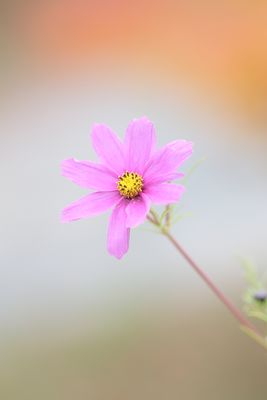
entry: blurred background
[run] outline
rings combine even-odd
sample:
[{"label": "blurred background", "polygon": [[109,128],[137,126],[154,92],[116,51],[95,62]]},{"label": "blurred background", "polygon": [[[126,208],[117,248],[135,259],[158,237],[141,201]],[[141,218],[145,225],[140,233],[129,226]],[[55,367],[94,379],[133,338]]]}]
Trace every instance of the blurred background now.
[{"label": "blurred background", "polygon": [[180,137],[195,142],[195,154],[182,169],[186,172],[200,159],[206,159],[188,181],[186,193],[180,205],[182,212],[192,213],[173,228],[175,236],[229,296],[240,306],[245,285],[238,256],[251,258],[262,272],[266,270],[267,196],[266,176],[267,168],[266,100],[267,94],[267,3],[263,1],[151,1],[108,1],[57,0],[49,1],[1,1],[1,92],[0,175],[1,179],[0,236],[0,398],[4,400],[94,400],[171,399],[262,400],[267,396],[266,374],[267,360],[263,350],[241,333],[235,321],[164,238],[149,231],[147,224],[132,232],[130,250],[123,260],[117,261],[106,252],[106,234],[108,215],[64,225],[59,222],[60,209],[86,192],[60,176],[59,163],[66,158],[95,159],[88,134],[94,122],[101,122],[111,126],[122,137],[129,120],[146,115],[156,124],[159,146]]}]

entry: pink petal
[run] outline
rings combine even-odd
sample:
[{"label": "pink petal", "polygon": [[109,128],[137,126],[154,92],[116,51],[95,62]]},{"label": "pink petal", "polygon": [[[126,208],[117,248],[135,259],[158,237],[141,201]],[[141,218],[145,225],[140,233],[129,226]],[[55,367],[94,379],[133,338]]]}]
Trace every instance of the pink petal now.
[{"label": "pink petal", "polygon": [[[191,156],[193,143],[183,140],[178,140],[173,142],[172,142],[156,152],[148,163],[143,176],[147,183],[156,179],[160,177],[162,182],[168,180],[168,176],[176,171],[176,170],[185,160]],[[167,179],[163,178],[167,175]]]},{"label": "pink petal", "polygon": [[156,139],[154,127],[152,123],[145,117],[132,121],[129,125],[126,132],[125,140],[126,162],[126,169],[131,172],[143,173],[144,168],[149,159],[154,148]]},{"label": "pink petal", "polygon": [[119,259],[128,251],[130,233],[130,229],[126,227],[126,221],[127,215],[125,210],[128,203],[123,198],[116,206],[113,211],[110,218],[108,230],[108,241],[107,245],[109,253]]},{"label": "pink petal", "polygon": [[166,183],[160,183],[162,184],[157,184],[146,187],[145,186],[144,192],[150,199],[152,203],[159,204],[165,204],[174,203],[178,201],[181,197],[185,190],[184,186]]},{"label": "pink petal", "polygon": [[66,207],[62,212],[61,219],[62,222],[68,222],[97,215],[102,213],[106,211],[120,201],[121,197],[117,191],[111,192],[95,192],[84,197]]},{"label": "pink petal", "polygon": [[92,132],[92,140],[93,146],[96,152],[104,164],[114,171],[115,171],[118,176],[124,171],[125,164],[124,159],[124,155],[123,146],[120,140],[114,132],[108,127],[104,125],[100,124],[94,124]]},{"label": "pink petal", "polygon": [[69,179],[80,186],[91,189],[101,190],[105,191],[116,190],[116,175],[109,170],[106,166],[96,164],[92,162],[86,161],[80,161],[73,159],[66,159],[61,164],[61,171],[62,175]]},{"label": "pink petal", "polygon": [[153,184],[155,184],[173,181],[173,180],[180,179],[184,178],[185,174],[184,173],[176,172],[172,172],[172,173],[160,175],[155,175],[151,177],[146,180],[144,180],[144,184],[149,186]]},{"label": "pink petal", "polygon": [[165,178],[168,178],[165,180],[169,181],[176,180],[176,179],[180,179],[184,178],[185,174],[180,172],[174,172],[172,173],[171,173],[165,176]]},{"label": "pink petal", "polygon": [[128,205],[126,208],[127,219],[126,220],[126,226],[129,227],[135,227],[141,224],[145,221],[147,214],[149,211],[151,202],[149,198],[149,197],[142,193],[138,198],[130,200]]}]

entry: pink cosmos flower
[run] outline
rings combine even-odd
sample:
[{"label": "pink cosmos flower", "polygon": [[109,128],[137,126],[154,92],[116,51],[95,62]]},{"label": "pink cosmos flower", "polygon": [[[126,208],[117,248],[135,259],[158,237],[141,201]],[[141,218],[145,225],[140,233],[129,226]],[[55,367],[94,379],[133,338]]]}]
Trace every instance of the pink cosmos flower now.
[{"label": "pink cosmos flower", "polygon": [[127,129],[123,143],[110,128],[102,124],[94,124],[92,131],[92,140],[93,146],[99,158],[99,163],[69,159],[61,163],[62,175],[84,188],[94,190],[93,192],[66,207],[62,213],[62,222],[68,222],[101,214],[111,208],[113,209],[110,218],[108,230],[108,252],[119,259],[128,251],[130,230],[144,222],[152,204],[168,204],[177,202],[185,190],[182,185],[173,184],[169,182],[184,175],[177,172],[177,168],[192,154],[192,143],[184,140],[176,140],[159,149],[156,148],[156,140],[154,126],[147,118],[132,120]]}]

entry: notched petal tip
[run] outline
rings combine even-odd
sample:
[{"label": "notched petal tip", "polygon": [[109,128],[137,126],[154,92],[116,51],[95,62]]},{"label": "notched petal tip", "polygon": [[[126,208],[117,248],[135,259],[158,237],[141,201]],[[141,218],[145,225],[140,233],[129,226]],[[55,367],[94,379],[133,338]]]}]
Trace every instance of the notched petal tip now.
[{"label": "notched petal tip", "polygon": [[63,209],[61,212],[60,217],[60,222],[64,224],[69,223],[73,221],[75,221],[69,217],[68,214],[68,208],[65,208],[67,209]]},{"label": "notched petal tip", "polygon": [[70,180],[72,180],[72,178],[75,173],[75,175],[77,174],[77,170],[81,168],[82,165],[87,163],[86,161],[82,161],[74,158],[67,158],[69,159],[62,160],[60,163],[60,174]]},{"label": "notched petal tip", "polygon": [[193,151],[194,143],[191,141],[189,141],[184,139],[180,139],[171,142],[167,144],[167,147],[173,150],[178,153],[185,154],[183,153],[191,152]]},{"label": "notched petal tip", "polygon": [[117,260],[121,260],[127,253],[128,252],[118,253],[117,253],[112,250],[108,249],[108,253],[112,256],[116,258]]},{"label": "notched petal tip", "polygon": [[93,123],[91,129],[91,134],[93,134],[97,133],[98,130],[106,129],[111,130],[111,129],[108,125],[101,123]]},{"label": "notched petal tip", "polygon": [[132,123],[142,123],[142,122],[146,124],[150,124],[153,125],[153,123],[146,115],[140,117],[134,118],[129,122]]},{"label": "notched petal tip", "polygon": [[73,163],[74,159],[72,158],[67,158],[69,159],[65,159],[60,162],[60,174],[63,176],[65,176],[67,170],[68,171],[69,169],[69,164],[72,163]]}]

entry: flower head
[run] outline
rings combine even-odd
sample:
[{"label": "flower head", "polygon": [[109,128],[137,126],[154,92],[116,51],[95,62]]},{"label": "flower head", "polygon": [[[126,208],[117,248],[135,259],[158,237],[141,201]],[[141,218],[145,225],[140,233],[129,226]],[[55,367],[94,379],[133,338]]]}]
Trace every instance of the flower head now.
[{"label": "flower head", "polygon": [[255,292],[253,298],[254,296],[254,298],[257,302],[264,303],[266,301],[267,297],[267,291],[264,289],[260,289],[262,290],[259,290]]},{"label": "flower head", "polygon": [[151,204],[168,204],[177,202],[180,198],[184,191],[184,186],[168,182],[183,176],[183,174],[177,172],[178,167],[192,154],[192,143],[184,140],[176,140],[159,149],[156,148],[156,140],[154,126],[146,117],[132,121],[127,128],[125,138],[123,142],[115,135],[109,127],[101,124],[94,124],[92,131],[92,140],[93,146],[99,158],[99,163],[69,159],[62,162],[61,167],[63,175],[75,183],[94,192],[67,206],[62,213],[62,222],[68,222],[97,215],[112,208],[108,231],[108,251],[117,258],[121,258],[127,251],[129,244],[130,228],[136,227],[144,222],[149,211]]}]

